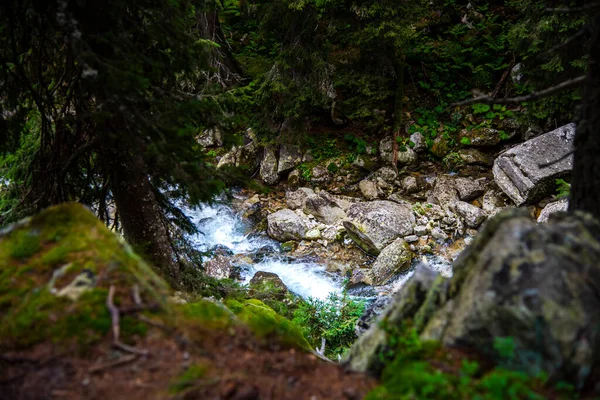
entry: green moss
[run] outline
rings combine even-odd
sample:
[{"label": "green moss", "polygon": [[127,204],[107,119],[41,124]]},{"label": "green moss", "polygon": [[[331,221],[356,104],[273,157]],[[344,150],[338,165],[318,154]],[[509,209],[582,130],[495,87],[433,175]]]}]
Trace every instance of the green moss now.
[{"label": "green moss", "polygon": [[208,366],[194,364],[188,367],[186,371],[182,374],[174,379],[172,381],[169,387],[169,392],[172,394],[176,394],[181,392],[188,388],[193,386],[195,382],[205,376],[205,375],[208,370]]},{"label": "green moss", "polygon": [[[10,227],[0,235],[0,293],[0,348],[25,348],[47,339],[60,344],[74,341],[84,347],[101,339],[110,332],[111,320],[106,304],[108,289],[111,285],[116,287],[115,303],[119,304],[122,299],[130,300],[132,287],[137,284],[143,300],[149,304],[159,304],[163,310],[169,307],[166,303],[167,286],[121,239],[111,232],[84,207],[77,204],[64,204],[46,210],[39,215]],[[147,325],[127,315],[121,318],[121,340],[128,341],[135,337],[146,335]],[[87,274],[89,286],[80,287],[73,299],[61,295],[61,291],[83,274]]]},{"label": "green moss", "polygon": [[27,231],[18,231],[13,235],[12,240],[12,244],[9,249],[11,257],[18,259],[25,259],[30,257],[39,251],[40,247],[40,241],[39,232],[32,230]]},{"label": "green moss", "polygon": [[247,324],[250,329],[256,336],[264,338],[273,336],[278,338],[282,344],[289,346],[298,347],[305,350],[312,349],[303,335],[301,329],[296,325],[290,321],[276,313],[273,309],[269,307],[261,301],[256,299],[250,299],[243,302],[232,300],[226,302],[227,307],[233,311],[238,317],[242,321]]},{"label": "green moss", "polygon": [[178,305],[177,308],[180,312],[182,317],[186,320],[192,323],[200,323],[203,327],[211,329],[225,329],[232,326],[234,323],[234,319],[232,314],[225,306],[206,300],[202,300],[197,302]]}]

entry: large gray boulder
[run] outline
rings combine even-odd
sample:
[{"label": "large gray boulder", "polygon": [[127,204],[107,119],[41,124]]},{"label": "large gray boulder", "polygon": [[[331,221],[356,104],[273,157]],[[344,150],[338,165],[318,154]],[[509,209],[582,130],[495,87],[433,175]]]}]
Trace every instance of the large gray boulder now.
[{"label": "large gray boulder", "polygon": [[268,185],[273,185],[277,183],[279,179],[279,176],[277,172],[278,168],[278,163],[275,148],[271,146],[264,148],[264,155],[260,165],[260,176],[264,183]]},{"label": "large gray boulder", "polygon": [[281,242],[284,242],[290,240],[301,240],[305,237],[308,230],[306,222],[292,210],[284,209],[271,214],[267,218],[267,234],[272,238]]},{"label": "large gray boulder", "polygon": [[573,156],[568,154],[572,151],[576,125],[572,123],[527,141],[501,154],[494,162],[493,172],[496,183],[518,206],[534,202],[550,194],[554,189],[556,179],[568,175],[573,165]]},{"label": "large gray boulder", "polygon": [[197,140],[200,145],[204,147],[218,147],[223,146],[223,133],[218,127],[214,127],[209,129],[204,130],[199,136],[198,134]]},{"label": "large gray boulder", "polygon": [[373,264],[371,269],[365,278],[364,282],[371,285],[381,285],[386,284],[393,275],[399,273],[406,271],[410,266],[412,260],[413,254],[408,243],[403,238],[398,238],[383,249]]},{"label": "large gray boulder", "polygon": [[468,227],[472,228],[476,228],[487,219],[487,215],[482,209],[475,206],[466,202],[460,201],[456,201],[450,205],[450,209],[462,218],[465,222]]},{"label": "large gray boulder", "polygon": [[304,202],[303,209],[304,213],[312,215],[320,222],[330,225],[335,224],[346,217],[346,213],[334,202],[323,196],[315,194],[307,196]]},{"label": "large gray boulder", "polygon": [[344,223],[344,226],[351,239],[362,249],[366,252],[377,256],[385,247],[397,238],[411,235],[416,222],[411,208],[391,201],[383,200],[358,203],[352,205],[348,210],[347,215],[347,219]]},{"label": "large gray boulder", "polygon": [[293,170],[295,167],[302,163],[302,152],[299,146],[288,144],[282,144],[280,147],[278,165],[277,173],[280,175],[286,174]]},{"label": "large gray boulder", "polygon": [[[512,338],[515,348],[513,366],[535,373],[546,371],[552,381],[567,380],[580,387],[594,369],[600,367],[600,259],[600,224],[588,215],[580,213],[573,215],[554,213],[547,224],[537,224],[524,209],[508,209],[489,220],[470,246],[460,255],[453,265],[454,275],[450,280],[420,268],[399,292],[393,302],[379,318],[386,321],[388,327],[400,327],[409,318],[422,339],[439,341],[446,346],[460,346],[501,362],[503,357],[494,350],[494,344],[498,338]],[[358,341],[351,351],[347,361],[354,370],[377,372],[382,367],[379,354],[386,349],[388,336],[381,324],[375,323]]]},{"label": "large gray boulder", "polygon": [[218,255],[210,260],[203,263],[203,267],[206,275],[217,279],[221,279],[230,278],[233,272],[230,257],[223,255]]},{"label": "large gray boulder", "polygon": [[374,181],[367,180],[365,179],[360,181],[358,186],[361,193],[365,199],[369,200],[373,200],[377,199],[379,195],[377,186]]}]

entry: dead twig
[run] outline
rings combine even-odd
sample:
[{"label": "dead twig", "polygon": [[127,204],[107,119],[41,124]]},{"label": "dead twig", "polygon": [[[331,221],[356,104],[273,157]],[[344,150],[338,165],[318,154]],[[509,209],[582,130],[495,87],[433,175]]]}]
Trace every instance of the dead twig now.
[{"label": "dead twig", "polygon": [[138,354],[129,354],[131,355],[126,355],[116,360],[111,362],[93,366],[87,371],[90,373],[97,373],[107,369],[109,369],[123,365],[133,361],[138,358]]},{"label": "dead twig", "polygon": [[120,341],[120,315],[119,310],[114,304],[114,295],[115,289],[114,285],[110,285],[109,291],[106,303],[111,315],[113,338],[113,346],[127,352],[144,356],[148,356],[150,353],[146,350],[141,350],[134,347],[125,344]]}]

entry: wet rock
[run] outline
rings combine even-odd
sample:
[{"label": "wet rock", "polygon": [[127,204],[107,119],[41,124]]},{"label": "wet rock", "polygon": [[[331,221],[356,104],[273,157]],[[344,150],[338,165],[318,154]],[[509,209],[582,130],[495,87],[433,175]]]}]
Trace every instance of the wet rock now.
[{"label": "wet rock", "polygon": [[481,184],[481,181],[470,178],[456,178],[454,181],[454,186],[457,190],[459,199],[465,201],[469,201],[483,195],[483,188]]},{"label": "wet rock", "polygon": [[297,166],[302,163],[302,153],[300,147],[295,145],[287,144],[281,144],[279,151],[279,157],[277,171],[278,175],[284,175],[293,170]]},{"label": "wet rock", "polygon": [[229,257],[221,255],[218,255],[212,259],[208,261],[203,263],[203,267],[206,274],[211,277],[218,279],[224,279],[229,278],[232,274],[232,265]]},{"label": "wet rock", "polygon": [[568,174],[573,165],[573,155],[565,156],[572,150],[575,133],[575,124],[569,124],[530,140],[512,148],[499,156],[494,163],[493,172],[496,183],[501,190],[505,193],[519,206],[523,204],[530,204],[550,194],[554,190],[555,180]]},{"label": "wet rock", "polygon": [[302,240],[305,236],[308,229],[305,221],[293,211],[288,209],[284,209],[271,214],[267,218],[267,234],[272,238],[281,242],[284,242],[290,240]]},{"label": "wet rock", "polygon": [[369,180],[364,180],[360,181],[358,186],[359,186],[360,191],[364,198],[368,200],[373,200],[377,199],[379,195],[378,192],[377,185],[373,182]]},{"label": "wet rock", "polygon": [[477,228],[482,222],[486,220],[487,216],[485,212],[481,209],[471,204],[461,201],[455,201],[450,208],[458,215],[464,220],[468,227]]},{"label": "wet rock", "polygon": [[284,295],[288,292],[288,288],[283,282],[277,274],[269,272],[262,271],[258,271],[253,277],[250,281],[250,288],[257,290],[274,289]]},{"label": "wet rock", "polygon": [[459,157],[463,163],[468,164],[491,166],[493,162],[492,158],[488,155],[476,149],[472,148],[468,148],[464,149],[461,149],[457,151]]},{"label": "wet rock", "polygon": [[264,149],[264,155],[260,165],[260,176],[264,183],[268,185],[274,185],[279,181],[277,157],[274,146],[269,146]]},{"label": "wet rock", "polygon": [[346,213],[334,202],[330,200],[325,196],[321,196],[319,192],[319,195],[316,194],[308,195],[304,202],[303,211],[307,214],[313,215],[318,221],[329,225],[334,224],[346,217]]},{"label": "wet rock", "polygon": [[370,202],[356,203],[349,208],[344,226],[351,239],[362,249],[370,254],[377,255],[389,244],[397,238],[407,236],[412,234],[415,223],[415,218],[410,207],[398,204],[391,201],[380,200]]},{"label": "wet rock", "polygon": [[417,132],[414,132],[410,137],[410,141],[413,145],[409,146],[416,152],[419,153],[424,151],[427,150],[427,146],[425,138],[421,133]]},{"label": "wet rock", "polygon": [[557,212],[567,212],[569,204],[568,199],[565,198],[548,204],[543,208],[537,220],[538,223],[543,223],[548,222],[549,216]]},{"label": "wet rock", "polygon": [[294,210],[303,208],[305,204],[306,199],[310,196],[316,195],[312,189],[304,187],[301,187],[294,191],[287,191],[285,197],[286,195],[286,203],[289,208]]}]

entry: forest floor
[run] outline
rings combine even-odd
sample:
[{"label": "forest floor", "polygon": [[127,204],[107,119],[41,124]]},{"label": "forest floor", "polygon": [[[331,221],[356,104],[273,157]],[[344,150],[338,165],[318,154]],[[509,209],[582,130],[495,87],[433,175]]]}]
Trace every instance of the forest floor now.
[{"label": "forest floor", "polygon": [[0,355],[0,399],[208,399],[349,399],[361,399],[376,384],[375,380],[364,375],[347,372],[337,365],[320,360],[315,355],[294,349],[283,348],[274,342],[258,341],[245,328],[236,328],[234,332],[209,331],[202,333],[202,340],[186,341],[177,336],[169,337],[156,327],[135,345],[148,351],[148,356],[124,353],[114,349],[108,339],[95,345],[83,354],[77,355],[67,349],[57,350],[54,344],[46,342],[26,352],[11,352]]}]

